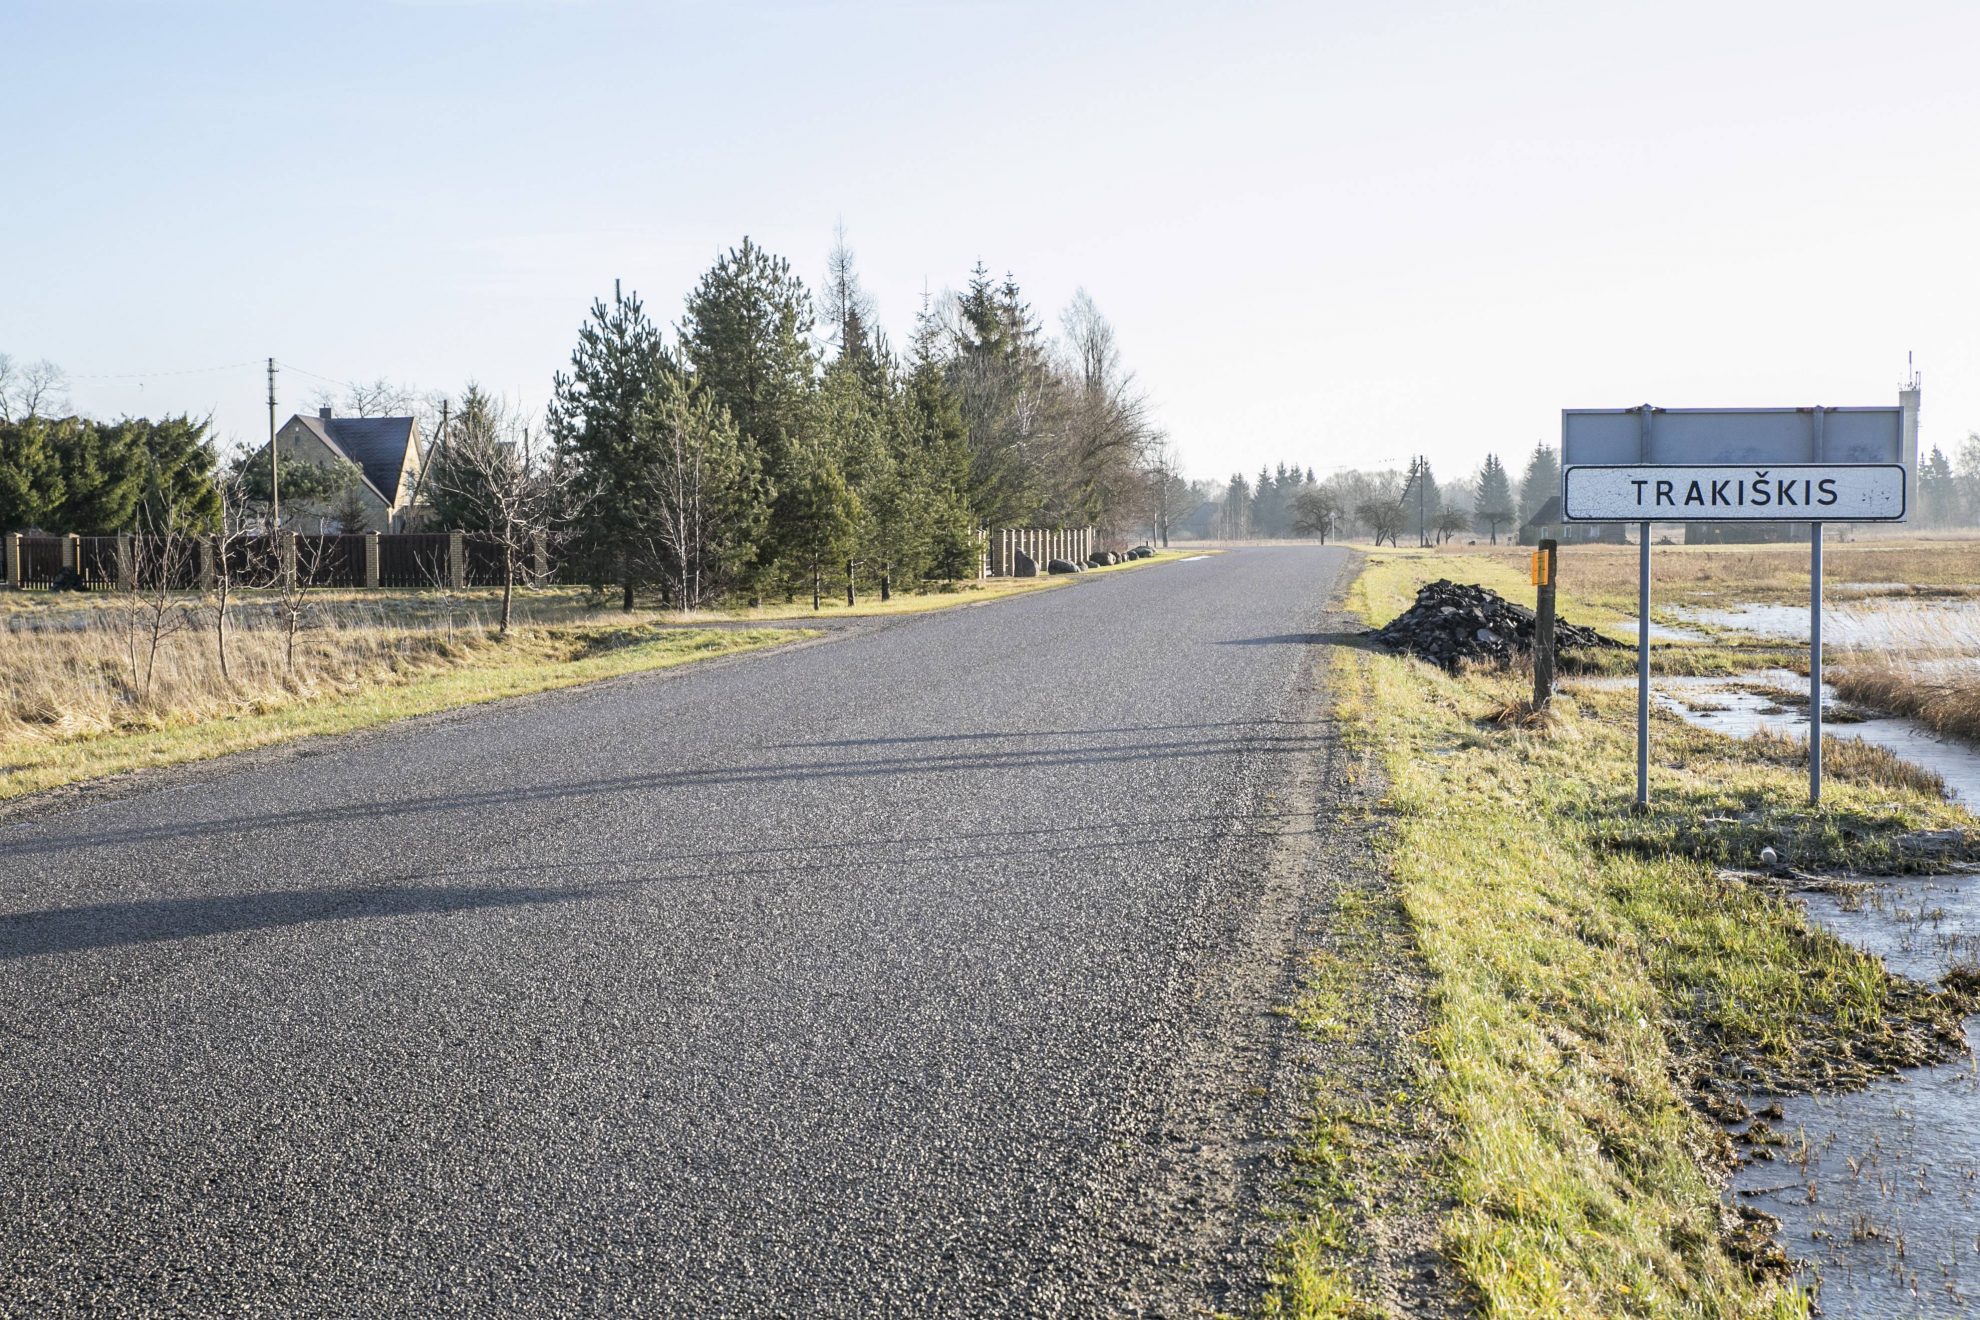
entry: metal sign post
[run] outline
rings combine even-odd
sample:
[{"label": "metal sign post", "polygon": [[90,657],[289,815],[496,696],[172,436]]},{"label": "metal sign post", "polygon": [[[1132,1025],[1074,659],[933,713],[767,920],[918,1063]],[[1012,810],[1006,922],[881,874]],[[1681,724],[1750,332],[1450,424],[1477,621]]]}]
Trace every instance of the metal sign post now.
[{"label": "metal sign post", "polygon": [[1639,579],[1636,807],[1648,807],[1651,563],[1653,522],[1806,522],[1810,529],[1810,802],[1819,806],[1821,792],[1823,528],[1825,522],[1906,521],[1916,452],[1916,383],[1904,390],[1899,407],[1736,409],[1619,409],[1563,410],[1561,518],[1568,523],[1631,523],[1639,526]]},{"label": "metal sign post", "polygon": [[1648,809],[1650,670],[1651,535],[1653,525],[1645,520],[1640,526],[1638,641],[1637,752],[1637,785],[1635,803],[1638,810]]},{"label": "metal sign post", "polygon": [[1815,521],[1810,528],[1810,622],[1811,626],[1809,744],[1810,806],[1820,806],[1822,780],[1823,664],[1822,617],[1823,595],[1823,524]]}]

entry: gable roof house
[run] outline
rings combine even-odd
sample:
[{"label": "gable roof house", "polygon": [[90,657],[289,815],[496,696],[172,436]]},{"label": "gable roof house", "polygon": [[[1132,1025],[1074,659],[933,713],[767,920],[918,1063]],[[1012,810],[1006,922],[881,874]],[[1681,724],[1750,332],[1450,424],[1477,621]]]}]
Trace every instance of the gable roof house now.
[{"label": "gable roof house", "polygon": [[[336,417],[328,406],[313,416],[295,414],[277,432],[276,441],[282,463],[301,461],[326,466],[339,459],[356,464],[362,475],[356,495],[366,514],[369,530],[388,532],[408,531],[422,457],[419,427],[414,417]],[[333,508],[309,511],[320,516],[334,515]]]}]

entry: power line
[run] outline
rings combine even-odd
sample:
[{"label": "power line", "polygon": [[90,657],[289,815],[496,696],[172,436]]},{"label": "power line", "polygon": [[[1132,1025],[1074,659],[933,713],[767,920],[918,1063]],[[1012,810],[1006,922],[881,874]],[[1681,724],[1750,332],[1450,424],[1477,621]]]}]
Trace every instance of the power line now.
[{"label": "power line", "polygon": [[325,383],[343,386],[350,388],[356,388],[356,383],[342,378],[331,377],[305,369],[286,361],[282,361],[279,365],[283,368]]}]

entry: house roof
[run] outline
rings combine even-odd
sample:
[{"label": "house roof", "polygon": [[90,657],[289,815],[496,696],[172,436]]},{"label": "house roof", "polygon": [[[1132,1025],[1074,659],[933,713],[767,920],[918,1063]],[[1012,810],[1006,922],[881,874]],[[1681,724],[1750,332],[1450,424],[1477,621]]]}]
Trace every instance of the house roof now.
[{"label": "house roof", "polygon": [[357,465],[368,483],[389,506],[394,503],[400,490],[415,421],[412,417],[326,417],[297,414],[297,418],[331,449]]},{"label": "house roof", "polygon": [[1558,524],[1562,523],[1561,512],[1561,498],[1557,495],[1550,498],[1528,519],[1520,526],[1522,531],[1538,527]]}]

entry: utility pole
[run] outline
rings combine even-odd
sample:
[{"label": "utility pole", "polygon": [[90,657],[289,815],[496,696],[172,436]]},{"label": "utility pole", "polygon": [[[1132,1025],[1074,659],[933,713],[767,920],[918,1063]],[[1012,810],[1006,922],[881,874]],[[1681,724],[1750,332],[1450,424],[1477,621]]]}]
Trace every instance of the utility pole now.
[{"label": "utility pole", "polygon": [[279,534],[281,524],[279,478],[279,459],[276,442],[276,397],[275,386],[276,368],[275,359],[271,356],[267,361],[269,425],[269,439],[271,478],[271,496],[272,518],[275,531]]},{"label": "utility pole", "polygon": [[1424,473],[1430,470],[1430,463],[1426,463],[1421,452],[1416,457],[1416,545],[1423,546],[1430,544],[1430,526],[1424,516]]}]

